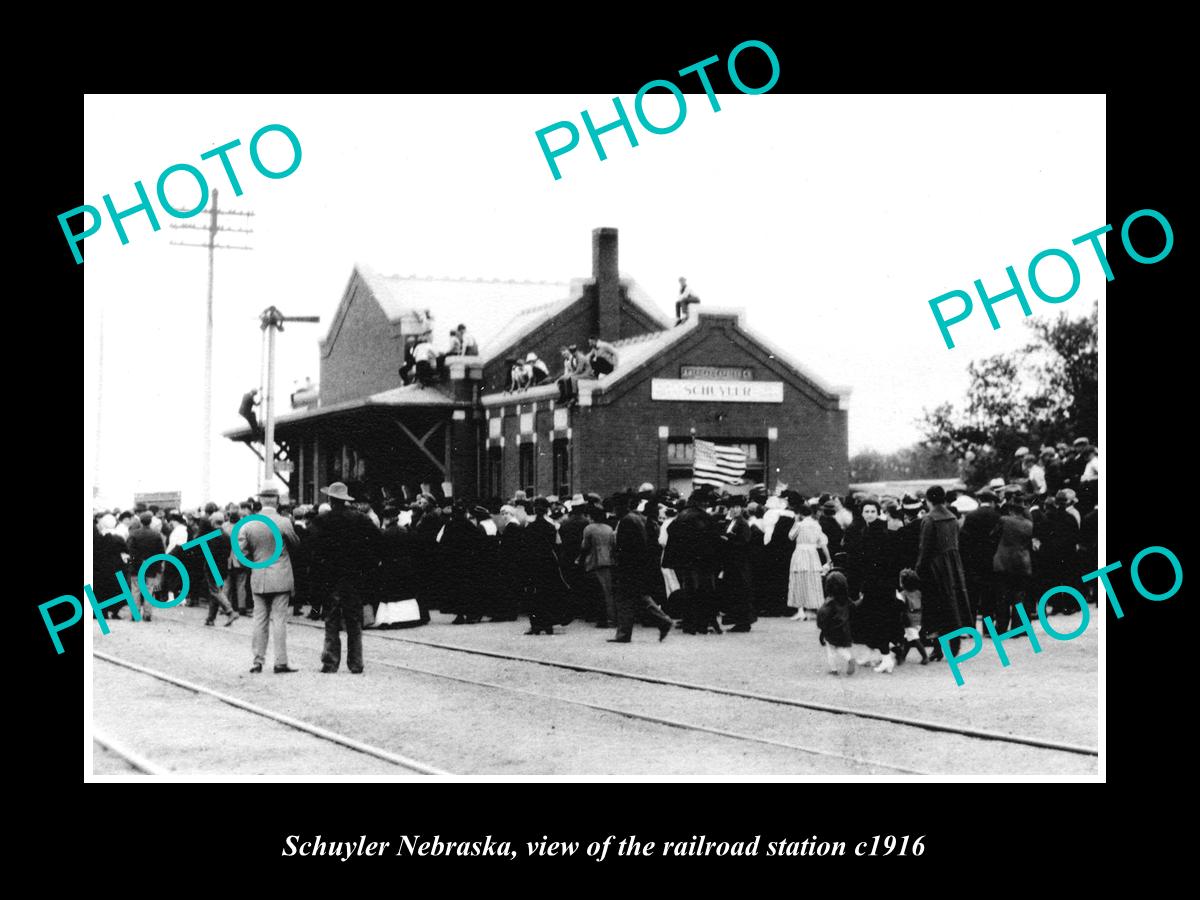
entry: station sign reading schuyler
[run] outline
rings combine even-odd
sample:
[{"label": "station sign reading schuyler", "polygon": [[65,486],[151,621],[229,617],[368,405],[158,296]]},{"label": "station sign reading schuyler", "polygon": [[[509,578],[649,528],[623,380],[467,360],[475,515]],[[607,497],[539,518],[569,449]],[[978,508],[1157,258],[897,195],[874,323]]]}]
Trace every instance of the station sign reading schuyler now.
[{"label": "station sign reading schuyler", "polygon": [[680,401],[767,403],[783,403],[783,383],[778,381],[746,381],[667,379],[654,378],[651,382],[651,400]]}]

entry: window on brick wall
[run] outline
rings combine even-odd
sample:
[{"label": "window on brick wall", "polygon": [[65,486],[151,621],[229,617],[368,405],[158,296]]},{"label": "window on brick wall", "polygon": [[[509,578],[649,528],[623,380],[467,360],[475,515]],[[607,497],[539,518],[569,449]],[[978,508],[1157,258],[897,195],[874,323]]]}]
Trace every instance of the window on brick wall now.
[{"label": "window on brick wall", "polygon": [[503,472],[502,468],[503,458],[503,448],[498,445],[488,447],[487,456],[487,472],[489,497],[500,497],[503,492]]},{"label": "window on brick wall", "polygon": [[519,487],[526,492],[527,497],[533,497],[535,493],[535,469],[536,447],[534,443],[529,442],[520,444],[519,459]]},{"label": "window on brick wall", "polygon": [[570,471],[570,458],[569,441],[565,439],[556,439],[553,443],[553,490],[561,498],[571,496],[570,483],[571,478]]},{"label": "window on brick wall", "polygon": [[[700,436],[702,440],[708,440],[720,445],[740,447],[746,454],[747,463],[746,472],[741,485],[730,485],[725,488],[729,493],[747,493],[751,486],[766,481],[766,459],[767,441],[738,438]],[[692,491],[692,466],[694,458],[694,446],[692,437],[669,437],[667,448],[668,480],[669,486],[679,491],[684,497]]]},{"label": "window on brick wall", "polygon": [[347,481],[343,456],[344,446],[331,443],[324,446],[323,451],[324,469],[324,483],[327,485],[337,481]]}]

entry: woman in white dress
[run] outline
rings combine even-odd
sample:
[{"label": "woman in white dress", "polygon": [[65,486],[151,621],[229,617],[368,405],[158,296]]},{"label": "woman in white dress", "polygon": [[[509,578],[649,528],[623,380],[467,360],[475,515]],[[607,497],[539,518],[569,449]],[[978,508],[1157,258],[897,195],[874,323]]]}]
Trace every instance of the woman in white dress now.
[{"label": "woman in white dress", "polygon": [[825,599],[821,575],[824,564],[828,559],[828,539],[821,527],[811,515],[809,509],[798,511],[795,525],[789,530],[789,539],[797,542],[791,559],[788,598],[788,605],[798,611],[794,617],[804,621],[811,614],[813,618]]}]

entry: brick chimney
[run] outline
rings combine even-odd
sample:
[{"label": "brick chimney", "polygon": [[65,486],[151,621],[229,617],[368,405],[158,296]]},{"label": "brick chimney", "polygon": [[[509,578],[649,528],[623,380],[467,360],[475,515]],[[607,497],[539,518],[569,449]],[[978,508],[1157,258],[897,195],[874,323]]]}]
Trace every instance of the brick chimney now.
[{"label": "brick chimney", "polygon": [[593,273],[598,301],[598,332],[601,339],[610,342],[620,339],[620,298],[618,264],[618,232],[616,228],[602,227],[593,230]]}]

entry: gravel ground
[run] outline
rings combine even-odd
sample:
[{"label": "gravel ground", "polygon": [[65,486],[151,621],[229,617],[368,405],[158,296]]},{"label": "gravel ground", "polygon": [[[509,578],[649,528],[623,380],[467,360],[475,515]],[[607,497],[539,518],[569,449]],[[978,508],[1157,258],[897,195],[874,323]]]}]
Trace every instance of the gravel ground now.
[{"label": "gravel ground", "polygon": [[[685,635],[677,631],[659,645],[655,629],[636,629],[631,645],[605,644],[610,634],[576,622],[552,636],[523,636],[524,622],[452,627],[443,623],[449,619],[434,613],[438,623],[407,631],[382,631],[375,634],[457,645],[637,673],[788,698],[799,699],[1093,747],[1098,745],[1098,665],[1096,613],[1093,609],[1091,625],[1079,638],[1061,643],[1044,635],[1034,621],[1043,652],[1035,655],[1024,637],[1005,642],[1011,665],[1002,667],[988,640],[978,656],[962,664],[963,686],[957,686],[945,662],[920,666],[916,652],[910,652],[908,662],[887,675],[861,668],[853,677],[827,675],[815,623],[762,618],[749,634]],[[1071,632],[1081,619],[1077,616],[1055,616],[1050,621],[1059,632]]]},{"label": "gravel ground", "polygon": [[[285,777],[341,774],[341,766],[364,775],[405,773],[390,763],[317,738],[211,698],[95,658],[93,674],[95,725],[150,761],[179,774],[256,774]],[[151,662],[149,667],[189,680],[199,681]],[[103,773],[100,764],[94,761],[96,775]],[[120,757],[106,751],[106,757],[120,761]]]},{"label": "gravel ground", "polygon": [[[422,629],[365,633],[366,676],[319,674],[320,631],[293,618],[289,633],[290,662],[303,672],[283,678],[270,674],[249,676],[249,622],[243,619],[230,628],[201,628],[202,609],[162,610],[151,625],[120,621],[105,638],[95,632],[95,648],[182,677],[460,774],[747,777],[893,774],[890,770],[650,723],[561,703],[389,668],[390,662],[737,732],[935,773],[1095,774],[1096,759],[760,702],[419,646],[411,641],[433,641],[677,679],[1096,746],[1096,626],[1071,643],[1043,639],[1043,653],[1034,656],[1024,641],[1009,642],[1012,665],[1002,670],[990,647],[964,666],[965,687],[957,688],[945,664],[908,664],[887,676],[865,670],[851,678],[826,675],[813,623],[763,620],[747,635],[672,636],[659,645],[656,632],[641,628],[630,645],[607,644],[608,633],[577,622],[552,637],[525,637],[523,622],[451,627],[443,616]],[[388,764],[96,660],[96,722],[152,759],[180,772],[345,775],[405,774]],[[148,681],[159,689],[116,689],[116,672],[130,685]],[[1079,620],[1060,616],[1053,623],[1064,632]],[[241,723],[216,742],[222,721]],[[239,746],[237,754],[217,748]]]}]

